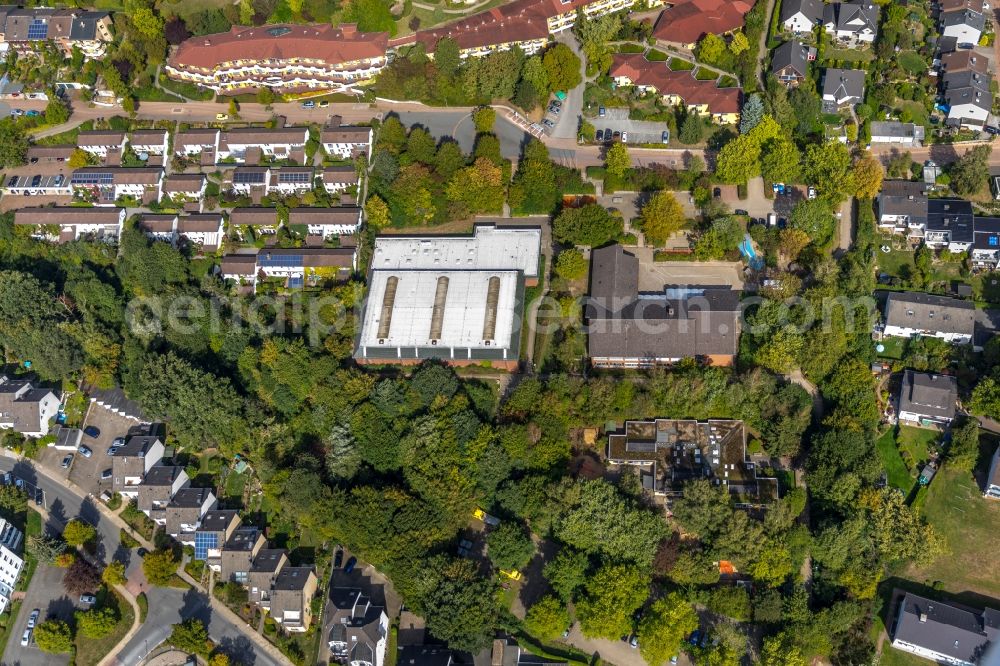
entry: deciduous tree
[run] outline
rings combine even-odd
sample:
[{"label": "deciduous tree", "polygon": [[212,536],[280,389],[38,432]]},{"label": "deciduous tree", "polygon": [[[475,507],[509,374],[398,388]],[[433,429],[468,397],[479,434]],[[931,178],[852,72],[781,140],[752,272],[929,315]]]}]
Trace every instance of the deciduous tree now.
[{"label": "deciduous tree", "polygon": [[83,594],[94,592],[100,584],[101,580],[99,572],[85,560],[81,558],[77,558],[67,570],[63,578],[63,587],[69,593],[71,597],[78,597]]},{"label": "deciduous tree", "polygon": [[170,549],[162,549],[147,553],[143,558],[142,568],[147,580],[154,585],[161,586],[167,586],[177,571],[178,563]]},{"label": "deciduous tree", "polygon": [[613,216],[602,207],[596,204],[589,204],[579,208],[568,208],[563,210],[555,220],[553,226],[553,234],[557,241],[568,244],[598,247],[610,241],[620,237],[623,231],[623,226],[621,218]]},{"label": "deciduous tree", "polygon": [[632,615],[645,601],[649,593],[649,580],[647,572],[636,566],[608,565],[598,570],[588,583],[586,594],[576,604],[576,611],[582,633],[587,637],[617,639],[632,632]]},{"label": "deciduous tree", "polygon": [[509,571],[521,570],[526,566],[535,552],[535,546],[525,528],[520,524],[513,521],[505,521],[489,533],[487,540],[489,558],[497,568]]},{"label": "deciduous tree", "polygon": [[546,51],[542,59],[547,76],[550,88],[556,91],[570,91],[582,82],[581,62],[578,56],[565,44],[557,43]]},{"label": "deciduous tree", "polygon": [[976,467],[979,455],[979,422],[974,418],[966,418],[956,427],[952,428],[952,438],[947,450],[947,463],[949,467],[971,473]]},{"label": "deciduous tree", "polygon": [[884,172],[881,162],[874,156],[867,152],[855,162],[853,170],[853,177],[855,188],[854,195],[862,199],[874,199],[881,190]]},{"label": "deciduous tree", "polygon": [[101,577],[103,582],[107,585],[111,587],[124,584],[126,580],[125,569],[124,563],[118,560],[114,560],[106,566],[102,572]]},{"label": "deciduous tree", "polygon": [[365,204],[365,213],[367,222],[376,229],[381,229],[385,228],[391,224],[391,217],[389,208],[385,202],[376,194],[371,194]]},{"label": "deciduous tree", "polygon": [[190,618],[172,626],[172,630],[167,642],[174,647],[186,652],[198,654],[203,656],[208,654],[210,650],[210,643],[206,626],[202,620],[195,618]]},{"label": "deciduous tree", "polygon": [[663,245],[673,234],[681,229],[687,221],[680,203],[670,191],[659,191],[654,194],[642,209],[640,216],[640,227],[648,243],[657,246]]},{"label": "deciduous tree", "polygon": [[50,619],[36,625],[33,631],[33,636],[37,645],[42,651],[50,653],[64,653],[72,651],[73,647],[72,633],[70,627],[66,622],[56,619]]},{"label": "deciduous tree", "polygon": [[575,248],[569,248],[560,252],[555,263],[555,271],[558,276],[567,280],[574,280],[583,277],[587,271],[587,262],[582,253]]},{"label": "deciduous tree", "polygon": [[118,616],[114,609],[107,607],[103,608],[95,608],[85,611],[76,611],[75,615],[77,631],[84,637],[90,639],[100,639],[110,634],[115,628],[118,622]]},{"label": "deciduous tree", "polygon": [[556,596],[546,595],[533,604],[528,610],[524,622],[524,627],[531,635],[543,640],[553,640],[559,637],[566,628],[570,626],[569,614],[565,606]]},{"label": "deciduous tree", "polygon": [[607,151],[605,158],[605,167],[608,173],[618,178],[623,178],[626,172],[631,166],[631,159],[626,146],[624,143],[613,143]]},{"label": "deciduous tree", "polygon": [[672,593],[654,602],[646,611],[638,626],[638,636],[641,655],[648,664],[663,664],[672,656],[677,654],[684,639],[698,627],[699,621],[693,607],[679,593]]},{"label": "deciduous tree", "polygon": [[91,541],[96,535],[96,531],[94,527],[77,519],[72,519],[65,527],[63,533],[63,539],[71,546],[75,547],[84,545]]}]

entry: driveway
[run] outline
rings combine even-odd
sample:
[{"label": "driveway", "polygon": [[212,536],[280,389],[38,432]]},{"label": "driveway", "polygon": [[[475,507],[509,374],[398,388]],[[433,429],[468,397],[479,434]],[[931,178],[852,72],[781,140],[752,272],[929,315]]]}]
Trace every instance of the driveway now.
[{"label": "driveway", "polygon": [[553,137],[565,139],[574,139],[578,136],[579,122],[583,107],[583,94],[585,85],[583,82],[586,78],[586,59],[576,39],[571,30],[565,30],[556,36],[556,42],[568,45],[581,60],[581,84],[566,92],[567,96],[563,102],[561,112],[549,134]]},{"label": "driveway", "polygon": [[[37,487],[43,489],[45,506],[52,520],[46,525],[47,529],[58,529],[61,533],[61,525],[75,517],[95,526],[97,532],[95,556],[105,562],[109,562],[113,558],[128,562],[129,551],[120,547],[119,528],[108,519],[103,518],[94,498],[90,497],[82,498],[66,485],[64,481],[53,478],[48,471],[36,468],[30,460],[21,461],[0,455],[0,472],[10,471],[15,477],[23,479],[31,492]],[[59,527],[54,526],[55,519],[60,521]]]},{"label": "driveway", "polygon": [[278,666],[279,662],[258,650],[244,634],[244,628],[235,626],[220,615],[212,611],[206,596],[193,589],[186,590],[152,587],[147,592],[149,610],[146,621],[139,631],[115,657],[114,664],[124,666],[138,665],[147,654],[169,637],[173,625],[190,618],[197,618],[206,621],[210,638],[237,663],[247,666]]},{"label": "driveway", "polygon": [[115,413],[92,402],[84,423],[84,427],[93,426],[99,429],[100,433],[95,439],[84,434],[80,442],[92,451],[92,456],[87,458],[78,453],[71,467],[69,478],[74,483],[87,492],[99,497],[102,490],[111,490],[111,480],[101,481],[102,471],[111,469],[112,465],[111,457],[106,453],[115,438],[125,437],[129,429],[138,425],[136,421]]},{"label": "driveway", "polygon": [[65,664],[69,662],[69,655],[54,655],[43,652],[35,645],[34,640],[25,648],[20,645],[21,636],[27,625],[28,617],[33,609],[40,609],[39,622],[53,617],[67,621],[72,619],[76,606],[63,590],[62,583],[65,570],[52,566],[39,564],[27,590],[17,618],[13,626],[2,663],[6,666],[46,666],[50,664]]},{"label": "driveway", "polygon": [[615,132],[627,132],[627,144],[662,144],[663,132],[669,130],[668,124],[664,122],[630,120],[628,109],[610,108],[605,111],[605,117],[595,117],[591,120],[598,132],[602,132],[604,137],[604,143],[610,143],[610,137]]}]

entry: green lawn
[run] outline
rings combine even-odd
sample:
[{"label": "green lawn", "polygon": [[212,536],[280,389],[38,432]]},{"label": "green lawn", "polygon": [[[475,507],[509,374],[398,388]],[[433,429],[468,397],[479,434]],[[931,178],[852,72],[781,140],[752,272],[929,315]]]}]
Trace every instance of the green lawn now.
[{"label": "green lawn", "polygon": [[100,639],[88,639],[77,635],[75,662],[76,666],[91,666],[98,663],[112,650],[131,628],[134,620],[134,612],[130,603],[115,591],[109,590],[106,597],[99,598],[99,603],[106,604],[116,603],[120,619],[114,630],[108,635]]},{"label": "green lawn", "polygon": [[908,495],[915,482],[915,478],[911,475],[904,462],[897,447],[893,429],[888,429],[876,442],[876,447],[885,469],[889,485],[899,489]]},{"label": "green lawn", "polygon": [[[1000,503],[984,499],[979,487],[970,474],[950,469],[946,466],[938,474],[929,487],[923,506],[923,516],[943,538],[949,551],[930,566],[922,569],[912,565],[907,577],[916,580],[942,581],[945,591],[955,593],[972,592],[1000,598],[1000,550],[996,546],[997,536],[1000,532]],[[985,455],[979,458],[986,465]]]},{"label": "green lawn", "polygon": [[893,360],[901,360],[905,351],[907,339],[898,337],[884,337],[879,343],[884,347],[884,351],[877,354],[878,358]]},{"label": "green lawn", "polygon": [[668,63],[668,67],[673,71],[689,71],[694,69],[695,65],[689,61],[675,57],[671,57]]},{"label": "green lawn", "polygon": [[838,60],[848,62],[870,62],[874,57],[870,49],[865,50],[846,48],[835,48],[828,45],[825,49],[823,56],[823,61]]},{"label": "green lawn", "polygon": [[243,474],[233,471],[227,476],[225,484],[225,498],[242,499],[244,489],[248,475],[245,471]]},{"label": "green lawn", "polygon": [[897,445],[901,451],[906,451],[911,457],[916,466],[917,472],[923,464],[929,460],[929,446],[938,440],[940,432],[934,430],[909,426],[900,426],[897,438]]},{"label": "green lawn", "polygon": [[991,303],[1000,303],[1000,273],[993,272],[982,274],[981,281],[982,299]]},{"label": "green lawn", "polygon": [[906,50],[898,54],[897,61],[903,69],[912,74],[920,74],[927,71],[928,66],[924,58],[915,51],[911,50]]},{"label": "green lawn", "polygon": [[927,666],[929,662],[915,655],[895,649],[890,646],[890,641],[886,640],[883,646],[881,657],[879,662],[880,666]]},{"label": "green lawn", "polygon": [[695,73],[695,79],[701,81],[710,81],[715,80],[719,78],[719,74],[713,71],[709,70],[705,68],[699,68]]},{"label": "green lawn", "polygon": [[912,274],[915,270],[914,257],[914,252],[909,250],[899,250],[892,248],[888,254],[880,251],[877,254],[877,266],[879,271],[883,272],[895,277],[901,277]]}]

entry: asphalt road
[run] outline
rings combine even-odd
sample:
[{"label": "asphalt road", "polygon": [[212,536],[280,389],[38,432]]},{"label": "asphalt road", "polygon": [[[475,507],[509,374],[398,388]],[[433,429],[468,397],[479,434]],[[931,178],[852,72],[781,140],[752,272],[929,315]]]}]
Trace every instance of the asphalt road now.
[{"label": "asphalt road", "polygon": [[193,617],[201,619],[207,623],[210,637],[234,662],[249,666],[278,666],[278,662],[256,649],[252,642],[244,635],[242,630],[212,611],[206,596],[192,589],[184,590],[169,588],[151,588],[147,592],[149,610],[146,621],[139,631],[116,657],[116,663],[125,666],[130,666],[140,663],[141,659],[170,635],[172,625]]},{"label": "asphalt road", "polygon": [[62,581],[66,570],[55,567],[40,564],[36,570],[11,632],[6,650],[3,655],[2,664],[6,666],[42,666],[68,664],[69,655],[55,655],[42,652],[35,644],[33,639],[27,647],[22,647],[20,641],[31,611],[36,608],[40,610],[40,621],[53,617],[65,620],[71,619],[76,606],[63,590]]},{"label": "asphalt road", "polygon": [[[582,81],[578,86],[566,92],[567,96],[563,103],[561,112],[550,135],[562,139],[576,139],[579,127],[579,121],[583,108],[583,96],[585,85]],[[586,76],[586,58],[582,51],[576,38],[569,29],[556,36],[556,42],[567,45],[581,60],[581,77],[585,82]]]},{"label": "asphalt road", "polygon": [[[438,140],[447,137],[453,138],[465,153],[470,153],[474,148],[476,132],[469,112],[464,110],[431,112],[423,111],[400,111],[394,112],[405,126],[418,125],[424,127]],[[523,146],[529,137],[522,129],[511,123],[498,112],[494,130],[500,141],[501,154],[506,158],[516,161],[519,157]]]}]

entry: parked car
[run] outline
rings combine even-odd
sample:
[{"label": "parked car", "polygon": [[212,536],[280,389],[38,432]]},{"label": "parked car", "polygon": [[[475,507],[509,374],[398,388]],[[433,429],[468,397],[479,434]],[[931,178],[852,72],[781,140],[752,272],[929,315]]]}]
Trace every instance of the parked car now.
[{"label": "parked car", "polygon": [[40,489],[36,489],[35,495],[34,499],[37,506],[43,506],[44,495],[43,491]]},{"label": "parked car", "polygon": [[8,485],[11,483],[12,477],[11,473],[9,472],[5,472],[2,476],[2,482],[4,485]]},{"label": "parked car", "polygon": [[217,113],[216,116],[216,120],[225,121],[223,120],[228,120],[228,114],[224,113]]},{"label": "parked car", "polygon": [[22,635],[20,643],[21,647],[27,647],[30,642],[32,633],[32,629],[26,629]]},{"label": "parked car", "polygon": [[562,102],[560,100],[556,99],[551,102],[551,106],[556,108],[560,108],[562,106]]},{"label": "parked car", "polygon": [[629,641],[629,645],[633,648],[638,648],[638,639],[637,635],[633,634]]},{"label": "parked car", "polygon": [[669,132],[668,130],[664,130],[661,134],[661,143],[666,144],[670,143],[669,142]]},{"label": "parked car", "polygon": [[92,438],[96,438],[100,436],[100,429],[94,426],[87,426],[83,431],[85,435]]},{"label": "parked car", "polygon": [[111,479],[112,475],[112,470],[113,469],[110,468],[103,470],[100,477],[102,481],[105,480]]},{"label": "parked car", "polygon": [[315,108],[316,104],[314,101],[310,100],[303,102],[301,106],[304,109],[310,109]]},{"label": "parked car", "polygon": [[40,614],[40,610],[36,608],[31,613],[28,618],[27,627],[30,629],[34,628],[35,625]]},{"label": "parked car", "polygon": [[318,103],[320,108],[324,108],[328,107],[330,103],[329,100],[322,100]]},{"label": "parked car", "polygon": [[82,594],[79,599],[80,603],[89,604],[91,605],[96,603],[97,600],[95,596],[91,594]]},{"label": "parked car", "polygon": [[713,190],[713,197],[716,198],[720,198],[722,194],[721,189],[722,188],[716,187]]},{"label": "parked car", "polygon": [[551,119],[547,118],[543,120],[543,125],[544,125],[549,128],[550,128],[554,127],[554,123]]},{"label": "parked car", "polygon": [[817,195],[817,192],[815,187],[811,186],[809,186],[807,192],[807,196],[809,200],[811,200],[816,199]]},{"label": "parked car", "polygon": [[64,457],[61,463],[61,467],[64,469],[68,469],[73,461],[73,454],[69,454]]},{"label": "parked car", "polygon": [[735,209],[734,212],[735,215],[748,216],[749,216],[749,212],[743,209]]},{"label": "parked car", "polygon": [[627,131],[622,131],[621,137],[622,143],[627,143],[628,136],[627,135]]},{"label": "parked car", "polygon": [[606,116],[606,110],[604,106],[599,106],[598,115],[602,118]]},{"label": "parked car", "polygon": [[621,137],[621,133],[618,131],[614,131],[612,136],[612,140],[615,141],[619,140]]},{"label": "parked car", "polygon": [[353,571],[357,564],[357,558],[352,556],[348,559],[344,568],[344,572],[349,574]]},{"label": "parked car", "polygon": [[35,110],[29,110],[24,114],[28,117],[36,117],[41,115],[39,111]]},{"label": "parked car", "polygon": [[140,557],[145,557],[146,553],[147,555],[148,553],[147,549],[141,547],[137,549],[137,555]]},{"label": "parked car", "polygon": [[342,566],[343,562],[344,553],[343,549],[338,549],[335,554],[334,568],[339,568]]},{"label": "parked car", "polygon": [[90,458],[92,455],[92,450],[86,446],[81,444],[78,448],[79,453],[86,458]]},{"label": "parked car", "polygon": [[596,131],[595,140],[598,142],[602,142],[604,137],[604,133],[603,130],[598,130]]},{"label": "parked car", "polygon": [[126,441],[124,437],[117,437],[113,440],[112,445],[114,447],[120,447],[124,445]]}]

